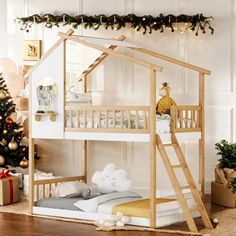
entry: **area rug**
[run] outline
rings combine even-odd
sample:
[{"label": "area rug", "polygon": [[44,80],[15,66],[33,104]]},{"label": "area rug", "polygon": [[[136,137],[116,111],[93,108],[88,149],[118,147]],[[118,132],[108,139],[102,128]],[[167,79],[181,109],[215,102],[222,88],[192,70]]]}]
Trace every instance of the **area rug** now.
[{"label": "area rug", "polygon": [[[114,227],[97,227],[97,230],[107,231],[116,230],[131,230],[146,231],[168,233],[172,233],[176,235],[180,235],[182,234],[189,235],[193,235],[216,236],[235,236],[236,234],[236,209],[227,209],[225,208],[220,211],[214,213],[211,217],[213,218],[217,218],[219,222],[215,229],[211,230],[205,229],[201,230],[200,233],[192,233],[188,232],[171,230],[159,229],[154,229],[132,226],[127,226],[122,228]],[[10,205],[4,206],[0,206],[0,212],[29,215],[28,212],[28,201],[25,199],[21,201],[21,202]],[[71,219],[43,216],[35,216],[37,217],[63,221],[81,223],[86,224],[90,224],[94,225],[94,222],[90,221]]]},{"label": "area rug", "polygon": [[236,234],[236,209],[230,209],[222,208],[222,210],[214,213],[212,214],[212,218],[217,218],[219,223],[218,223],[215,229],[211,230],[207,229],[204,229],[200,231],[203,235],[218,236],[235,236]]}]

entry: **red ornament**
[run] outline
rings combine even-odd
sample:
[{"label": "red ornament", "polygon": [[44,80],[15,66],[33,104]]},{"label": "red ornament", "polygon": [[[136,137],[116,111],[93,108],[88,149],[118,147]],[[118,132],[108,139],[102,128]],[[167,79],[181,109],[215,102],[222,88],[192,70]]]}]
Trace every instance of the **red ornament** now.
[{"label": "red ornament", "polygon": [[6,121],[7,126],[8,125],[12,125],[13,123],[13,119],[12,118],[8,118]]},{"label": "red ornament", "polygon": [[29,33],[29,29],[26,29],[26,33]]}]

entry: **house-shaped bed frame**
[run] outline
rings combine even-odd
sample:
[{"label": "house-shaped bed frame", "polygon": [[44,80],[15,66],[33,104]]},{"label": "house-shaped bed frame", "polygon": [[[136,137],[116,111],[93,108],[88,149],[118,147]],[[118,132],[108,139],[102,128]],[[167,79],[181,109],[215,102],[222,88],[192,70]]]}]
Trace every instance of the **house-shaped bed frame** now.
[{"label": "house-shaped bed frame", "polygon": [[[149,226],[155,228],[156,224],[156,149],[158,149],[163,160],[166,169],[169,176],[190,231],[197,232],[197,229],[191,213],[195,211],[199,212],[206,227],[213,228],[205,208],[199,192],[186,162],[177,139],[184,140],[191,138],[195,138],[199,139],[199,182],[201,185],[201,194],[204,199],[204,148],[205,133],[204,130],[204,103],[205,75],[210,75],[210,71],[205,69],[158,53],[123,41],[125,37],[121,37],[117,40],[98,39],[98,43],[91,42],[89,38],[73,35],[73,30],[69,30],[65,33],[59,33],[60,38],[44,55],[41,59],[28,73],[25,77],[29,77],[30,97],[30,110],[29,123],[30,127],[29,142],[29,158],[30,192],[29,210],[31,214],[44,214],[44,211],[39,210],[34,206],[35,196],[39,196],[39,186],[43,187],[43,196],[45,199],[45,186],[49,184],[49,191],[53,184],[74,180],[87,181],[87,141],[90,140],[149,142],[150,146],[150,201],[147,207],[150,211],[149,220]],[[66,40],[70,40],[85,46],[99,50],[103,53],[82,73],[84,82],[84,92],[86,92],[87,86],[87,76],[109,55],[138,64],[150,70],[150,102],[149,106],[119,106],[109,107],[101,106],[66,104]],[[171,107],[171,132],[168,134],[156,134],[156,88],[157,72],[162,72],[162,67],[156,65],[135,57],[113,50],[120,46],[169,62],[197,72],[199,83],[199,102],[197,105],[181,106],[175,106]],[[83,140],[83,162],[84,172],[82,176],[60,178],[47,180],[34,180],[34,140],[38,138],[65,139]],[[39,80],[46,75],[50,75],[55,78],[58,86],[57,107],[56,113],[51,114],[40,114],[36,113],[37,100],[36,89]],[[182,192],[185,189],[190,189],[196,204],[195,208],[189,208]],[[180,162],[178,165],[171,165],[169,158],[166,151],[168,147],[172,147],[175,151]],[[182,169],[188,185],[181,187],[174,171],[176,169]],[[107,120],[105,127],[100,124],[101,114],[108,120],[108,116],[112,116],[114,126],[110,127]],[[128,125],[123,127],[123,119],[125,111],[128,116]],[[139,126],[139,115],[143,113],[144,123],[142,127]],[[84,126],[80,128],[79,121],[80,117],[83,113]],[[117,111],[120,115],[119,117],[121,126],[116,127]],[[94,120],[95,112],[98,118],[98,126],[94,128]],[[72,115],[78,120],[76,128],[72,124]],[[135,115],[135,127],[131,126],[131,115]],[[86,126],[89,112],[91,119],[91,127]],[[101,42],[104,44],[111,44],[109,48],[101,46]],[[65,119],[69,119],[66,123]],[[51,132],[44,132],[48,130]]]}]

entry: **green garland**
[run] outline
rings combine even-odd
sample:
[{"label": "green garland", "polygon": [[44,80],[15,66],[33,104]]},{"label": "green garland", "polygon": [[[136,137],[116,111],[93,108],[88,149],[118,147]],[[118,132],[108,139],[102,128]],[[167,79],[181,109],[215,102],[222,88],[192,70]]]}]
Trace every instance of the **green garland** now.
[{"label": "green garland", "polygon": [[213,35],[214,30],[211,26],[212,17],[206,17],[201,14],[192,15],[192,16],[183,14],[176,16],[170,14],[165,16],[161,14],[155,17],[150,15],[138,16],[134,14],[122,15],[122,16],[115,14],[108,16],[104,15],[104,14],[92,16],[83,15],[72,16],[65,14],[59,15],[47,14],[41,15],[36,14],[26,17],[19,17],[15,19],[21,26],[20,30],[25,30],[28,32],[30,27],[34,24],[40,24],[44,23],[46,28],[51,28],[55,26],[59,27],[60,24],[64,25],[72,25],[72,27],[76,29],[78,26],[82,25],[85,29],[88,28],[96,30],[100,28],[102,25],[107,29],[118,30],[122,28],[126,27],[126,24],[130,24],[131,28],[135,29],[138,31],[143,30],[143,35],[148,31],[150,35],[154,31],[158,30],[162,33],[165,28],[169,28],[173,32],[175,31],[174,26],[177,23],[188,23],[185,28],[194,31],[196,36],[198,35],[199,29],[202,33],[206,33],[207,27]]}]

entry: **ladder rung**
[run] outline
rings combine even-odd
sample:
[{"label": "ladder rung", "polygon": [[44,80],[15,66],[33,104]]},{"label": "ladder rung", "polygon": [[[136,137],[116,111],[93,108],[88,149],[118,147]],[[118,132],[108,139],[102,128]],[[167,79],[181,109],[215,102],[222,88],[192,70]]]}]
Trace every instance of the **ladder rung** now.
[{"label": "ladder rung", "polygon": [[174,145],[171,143],[169,144],[163,144],[164,147],[169,147]]},{"label": "ladder rung", "polygon": [[182,164],[178,165],[173,165],[170,167],[175,168],[186,168],[186,164]]},{"label": "ladder rung", "polygon": [[202,207],[195,207],[193,208],[189,208],[189,209],[191,212],[198,211],[202,210]]},{"label": "ladder rung", "polygon": [[182,190],[187,189],[192,189],[194,187],[192,186],[180,186],[181,191]]}]

